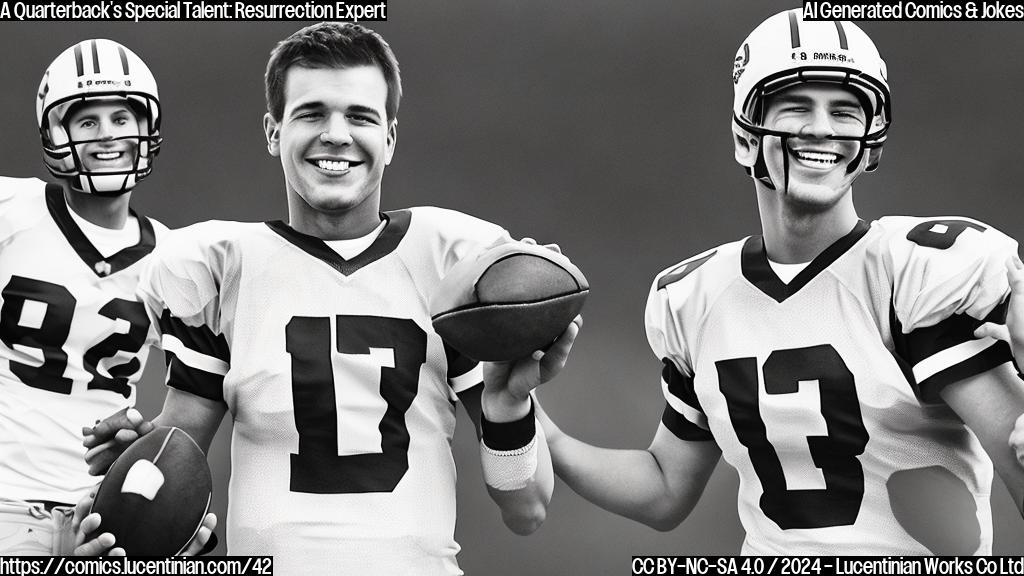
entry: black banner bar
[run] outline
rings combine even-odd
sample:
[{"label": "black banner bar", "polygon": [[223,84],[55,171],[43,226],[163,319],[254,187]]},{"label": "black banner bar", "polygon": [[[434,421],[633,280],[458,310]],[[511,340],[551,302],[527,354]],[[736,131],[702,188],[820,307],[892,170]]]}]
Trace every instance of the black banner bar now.
[{"label": "black banner bar", "polygon": [[881,574],[894,575],[994,575],[999,574],[1024,575],[1024,556],[971,556],[967,557],[873,556],[776,556],[759,557],[738,556],[632,556],[631,574],[635,576],[718,575],[747,576],[776,575],[783,576],[815,576],[825,574],[856,576]]},{"label": "black banner bar", "polygon": [[0,21],[262,21],[297,21],[322,20],[360,22],[387,20],[387,0],[300,0],[293,2],[286,0],[267,0],[262,2],[201,0],[79,0],[49,2],[0,0]]},{"label": "black banner bar", "polygon": [[273,558],[269,557],[224,556],[220,557],[71,557],[0,557],[0,576],[104,576],[108,575],[131,576],[137,575],[156,576],[201,575],[240,576],[273,576]]},{"label": "black banner bar", "polygon": [[805,20],[917,21],[1017,21],[1024,20],[1024,1],[969,0],[803,0],[803,16]]}]

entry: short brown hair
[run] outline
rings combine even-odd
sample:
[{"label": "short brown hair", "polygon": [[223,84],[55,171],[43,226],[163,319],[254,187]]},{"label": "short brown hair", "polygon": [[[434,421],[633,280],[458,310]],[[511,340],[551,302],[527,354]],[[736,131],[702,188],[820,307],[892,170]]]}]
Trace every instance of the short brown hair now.
[{"label": "short brown hair", "polygon": [[382,72],[387,84],[386,113],[389,121],[396,118],[402,92],[400,73],[397,60],[388,43],[376,32],[360,25],[351,23],[320,22],[299,30],[277,44],[271,53],[265,76],[265,92],[268,111],[275,120],[281,121],[285,105],[285,84],[287,70],[293,66],[309,68],[342,68],[365,65],[377,66]]}]

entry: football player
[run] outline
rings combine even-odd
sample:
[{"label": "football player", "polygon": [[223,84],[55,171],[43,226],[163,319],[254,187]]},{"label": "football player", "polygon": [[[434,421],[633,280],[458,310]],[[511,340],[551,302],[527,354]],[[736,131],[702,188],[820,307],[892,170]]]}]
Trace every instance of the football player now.
[{"label": "football player", "polygon": [[0,178],[0,464],[0,555],[34,555],[69,554],[73,545],[72,508],[96,482],[83,460],[82,429],[135,403],[136,389],[151,345],[157,343],[157,335],[136,292],[140,271],[167,228],[129,208],[132,191],[151,171],[160,146],[161,109],[155,79],[145,63],[129,49],[111,40],[91,39],[70,46],[49,65],[39,86],[36,108],[45,164],[55,180],[52,184],[35,179]]},{"label": "football player", "polygon": [[[225,412],[231,412],[233,429],[227,548],[231,555],[274,555],[276,573],[460,575],[455,538],[455,468],[451,448],[457,400],[481,426],[484,478],[506,524],[517,533],[531,533],[543,520],[554,482],[544,437],[537,432],[529,391],[561,370],[578,328],[574,322],[551,348],[515,363],[480,365],[446,346],[432,328],[426,302],[447,270],[462,257],[510,238],[503,228],[457,212],[427,206],[380,213],[381,179],[395,151],[401,85],[397,61],[387,43],[375,32],[355,24],[318,23],[296,32],[273,49],[265,76],[268,111],[263,120],[268,151],[282,163],[290,220],[261,223],[209,222],[176,231],[156,253],[139,289],[163,333],[163,343],[170,360],[166,404],[154,422],[183,428],[207,448]],[[98,425],[85,443],[92,449],[123,433],[145,433],[153,425],[130,426],[122,418]],[[91,452],[89,460],[101,470],[116,448]]]},{"label": "football player", "polygon": [[1006,344],[972,332],[985,321],[1000,322],[1006,312],[1008,287],[1003,262],[1018,249],[1016,242],[989,226],[967,218],[886,217],[870,223],[859,219],[853,201],[852,182],[877,166],[892,116],[886,67],[869,36],[849,21],[804,21],[798,9],[770,16],[745,39],[735,57],[733,123],[735,158],[753,178],[763,233],[705,251],[656,275],[644,317],[650,345],[663,364],[661,385],[667,402],[657,433],[647,450],[604,450],[571,438],[543,417],[556,472],[579,494],[609,510],[666,531],[678,525],[691,512],[721,456],[739,475],[738,513],[746,533],[742,554],[898,555],[991,553],[990,494],[993,462],[1019,506],[1024,496],[1024,473],[1006,442],[1016,417],[1024,411],[1024,396]]}]

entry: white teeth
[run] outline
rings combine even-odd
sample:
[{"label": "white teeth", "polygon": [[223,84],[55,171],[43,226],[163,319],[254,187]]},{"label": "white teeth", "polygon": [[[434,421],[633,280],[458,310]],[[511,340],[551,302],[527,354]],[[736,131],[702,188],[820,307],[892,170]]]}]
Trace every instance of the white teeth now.
[{"label": "white teeth", "polygon": [[341,172],[349,170],[349,161],[317,160],[316,163],[319,168],[330,171],[336,171]]},{"label": "white teeth", "polygon": [[839,154],[824,152],[799,151],[794,151],[794,154],[798,159],[809,162],[827,164],[837,164],[840,158]]},{"label": "white teeth", "polygon": [[119,158],[121,156],[121,152],[98,152],[95,154],[98,159],[105,160],[111,160]]}]

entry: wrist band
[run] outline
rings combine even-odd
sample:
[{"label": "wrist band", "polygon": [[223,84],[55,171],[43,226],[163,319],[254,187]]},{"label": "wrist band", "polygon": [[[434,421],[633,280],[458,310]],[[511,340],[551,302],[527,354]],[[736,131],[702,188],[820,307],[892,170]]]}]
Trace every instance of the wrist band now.
[{"label": "wrist band", "polygon": [[526,445],[515,450],[501,451],[491,449],[484,441],[480,441],[481,453],[481,461],[484,479],[488,486],[500,491],[511,491],[526,488],[534,478],[538,467],[538,443],[546,441],[541,427],[537,426],[534,420],[535,434]]},{"label": "wrist band", "polygon": [[482,440],[489,449],[496,451],[510,451],[524,448],[535,438],[537,429],[534,404],[531,397],[529,412],[521,419],[505,423],[497,423],[489,421],[485,416],[481,416],[481,430]]}]

